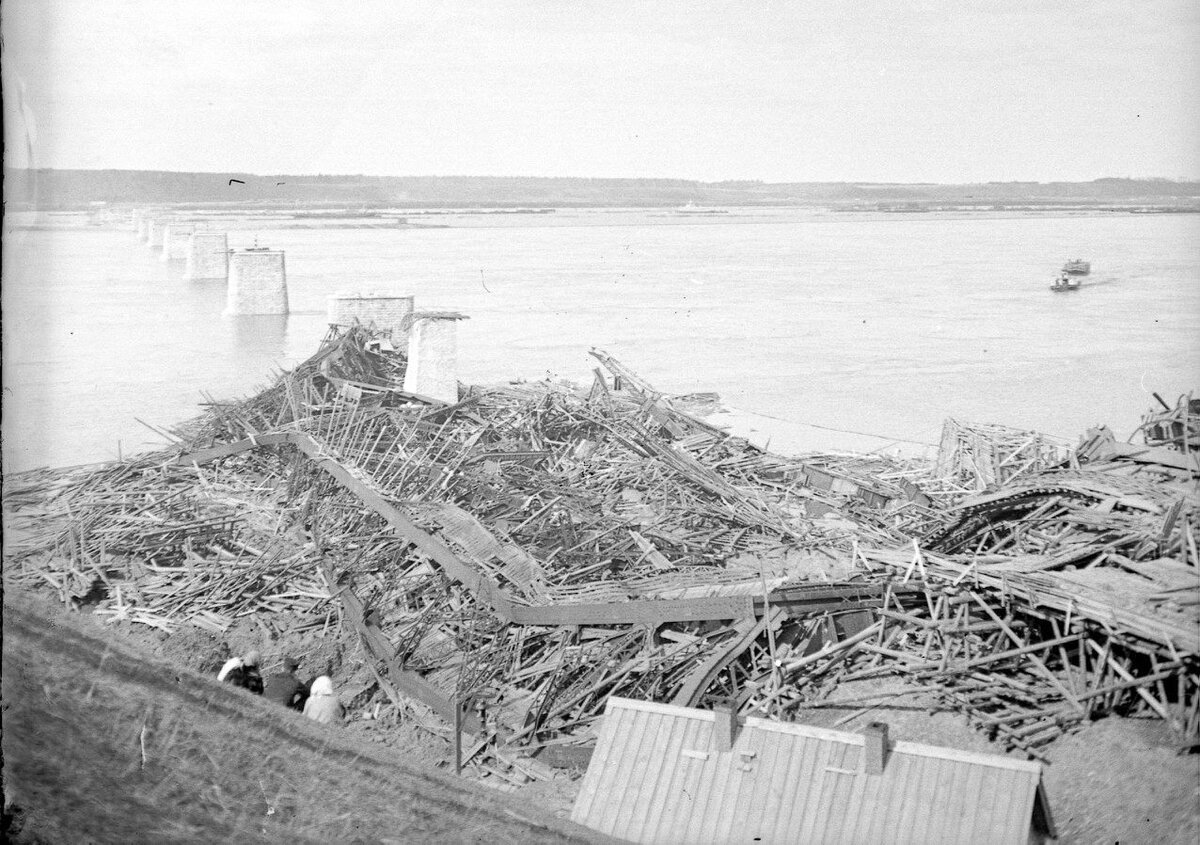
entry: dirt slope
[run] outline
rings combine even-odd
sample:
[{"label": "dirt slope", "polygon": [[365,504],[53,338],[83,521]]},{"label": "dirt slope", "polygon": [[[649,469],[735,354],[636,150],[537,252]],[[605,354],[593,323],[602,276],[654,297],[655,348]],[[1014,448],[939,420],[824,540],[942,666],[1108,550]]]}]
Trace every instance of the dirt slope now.
[{"label": "dirt slope", "polygon": [[157,661],[126,643],[100,636],[87,620],[35,612],[6,598],[4,606],[3,723],[5,839],[20,842],[190,842],[195,841],[478,842],[569,843],[601,840],[597,835],[463,782],[411,767],[400,755],[321,726],[210,679]]}]

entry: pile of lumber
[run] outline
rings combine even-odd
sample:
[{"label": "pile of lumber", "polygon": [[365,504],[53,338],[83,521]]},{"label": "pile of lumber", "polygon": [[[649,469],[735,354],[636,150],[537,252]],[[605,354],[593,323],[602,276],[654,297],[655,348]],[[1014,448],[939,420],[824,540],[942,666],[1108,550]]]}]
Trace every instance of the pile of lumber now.
[{"label": "pile of lumber", "polygon": [[972,423],[948,417],[943,425],[935,472],[937,478],[948,491],[976,492],[1006,484],[1024,475],[1038,472],[1067,460],[1070,451],[1069,444],[1040,432],[1022,430],[989,423]]},{"label": "pile of lumber", "polygon": [[[357,646],[377,695],[442,732],[455,724],[472,737],[466,758],[491,759],[511,779],[529,768],[506,751],[586,743],[609,694],[702,706],[733,697],[743,712],[788,719],[829,696],[843,680],[888,673],[905,677],[1032,754],[1059,731],[1102,713],[1148,708],[1195,735],[1197,638],[1181,634],[1195,614],[1195,588],[1170,588],[1195,571],[1194,496],[1143,469],[1141,478],[1079,467],[1048,480],[1028,467],[1004,485],[953,506],[936,467],[878,456],[775,456],[696,419],[602,351],[592,384],[582,388],[550,381],[464,389],[455,404],[440,404],[402,391],[405,360],[360,326],[332,331],[316,355],[247,400],[208,403],[205,414],[177,429],[173,446],[132,460],[74,470],[42,471],[8,480],[6,582],[54,591],[65,601],[97,613],[173,631],[191,624],[221,634],[254,626],[265,640],[287,634],[335,637]],[[1104,599],[1101,584],[1076,584],[1094,569],[1151,583],[1146,600],[1179,608],[1178,626],[1152,627],[1142,610]]]}]

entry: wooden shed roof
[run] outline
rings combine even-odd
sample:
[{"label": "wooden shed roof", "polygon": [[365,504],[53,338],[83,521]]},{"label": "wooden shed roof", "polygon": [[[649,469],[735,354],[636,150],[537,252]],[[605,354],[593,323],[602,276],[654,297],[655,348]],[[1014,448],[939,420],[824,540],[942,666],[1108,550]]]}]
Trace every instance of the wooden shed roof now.
[{"label": "wooden shed roof", "polygon": [[1025,845],[1031,833],[1053,835],[1053,825],[1042,786],[1040,763],[905,742],[892,743],[882,774],[868,774],[863,764],[864,737],[857,734],[751,717],[744,720],[731,751],[719,752],[714,735],[715,715],[709,711],[613,697],[609,700],[594,753],[572,812],[572,820],[615,837],[643,843],[797,842],[1002,843]]}]

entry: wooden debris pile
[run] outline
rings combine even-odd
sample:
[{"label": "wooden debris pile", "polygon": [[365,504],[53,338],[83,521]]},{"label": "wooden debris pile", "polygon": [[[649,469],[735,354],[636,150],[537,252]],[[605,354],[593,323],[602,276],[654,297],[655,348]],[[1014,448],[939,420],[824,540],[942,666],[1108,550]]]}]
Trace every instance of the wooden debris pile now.
[{"label": "wooden debris pile", "polygon": [[945,494],[960,495],[1006,484],[1024,475],[1035,473],[1066,461],[1070,453],[1069,443],[1036,431],[1026,431],[994,424],[969,423],[948,417],[944,422],[936,464],[935,476],[941,483]]},{"label": "wooden debris pile", "polygon": [[1050,471],[1027,477],[997,491],[968,498],[955,508],[956,520],[925,539],[928,547],[947,553],[973,552],[977,558],[1003,555],[1012,570],[1049,571],[1076,564],[1080,567],[1164,558],[1183,561],[1190,537],[1194,495],[1187,485],[1176,486],[1135,476],[1083,469]]},{"label": "wooden debris pile", "polygon": [[752,711],[785,714],[791,708],[863,703],[835,692],[849,682],[898,676],[959,711],[1004,744],[1041,757],[1048,742],[1090,720],[1107,714],[1150,715],[1165,720],[1190,749],[1200,736],[1200,574],[1196,537],[1200,530],[1199,467],[1189,468],[1175,452],[1142,448],[1127,450],[1091,433],[1064,468],[1022,473],[1006,484],[966,498],[950,510],[947,522],[905,549],[857,549],[866,569],[888,578],[891,591],[918,580],[921,600],[913,603],[889,592],[881,608],[862,617],[860,630],[829,636],[817,652],[785,659],[773,669],[742,679],[741,702]]},{"label": "wooden debris pile", "polygon": [[880,457],[771,455],[693,418],[605,353],[587,390],[551,382],[468,389],[454,405],[435,404],[402,391],[404,361],[360,326],[332,332],[316,355],[248,400],[216,404],[177,432],[177,445],[130,461],[81,470],[39,473],[13,480],[5,494],[11,531],[4,579],[54,588],[65,601],[168,630],[189,624],[263,642],[298,633],[361,645],[368,688],[437,731],[455,723],[472,736],[467,759],[490,759],[511,778],[521,768],[503,747],[548,748],[585,741],[609,694],[702,706],[733,696],[742,711],[789,719],[848,679],[892,672],[942,694],[947,706],[964,709],[1019,747],[1035,750],[1050,734],[1031,726],[1138,706],[1129,691],[1149,692],[1185,733],[1195,730],[1195,639],[1150,630],[1140,611],[1122,616],[1098,594],[1083,602],[1061,568],[1087,566],[1152,580],[1130,568],[1170,554],[1194,571],[1193,500],[1183,501],[1169,527],[1162,509],[1180,497],[1148,478],[1122,477],[1101,461],[1046,480],[1026,467],[1005,486],[946,511],[947,488],[927,466]]},{"label": "wooden debris pile", "polygon": [[[1064,467],[1023,474],[1004,485],[967,498],[952,509],[953,521],[929,534],[915,555],[868,551],[869,559],[908,577],[916,567],[927,584],[940,586],[940,597],[923,612],[907,614],[924,641],[921,654],[877,652],[907,676],[941,685],[942,694],[1014,745],[1027,748],[1044,743],[1071,726],[1101,713],[1146,711],[1167,720],[1189,744],[1200,734],[1200,572],[1195,539],[1200,532],[1200,465],[1186,463],[1180,453],[1156,448],[1128,448],[1092,431]],[[964,626],[990,632],[991,642],[979,650],[960,638]]]},{"label": "wooden debris pile", "polygon": [[[743,622],[765,637],[756,620],[771,601],[791,602],[806,617],[778,638],[784,650],[811,636],[808,615],[822,609],[878,605],[883,587],[863,583],[843,591],[835,586],[855,576],[849,553],[855,543],[892,544],[903,540],[894,512],[909,504],[903,489],[841,475],[843,487],[821,486],[812,464],[771,455],[690,418],[604,353],[595,353],[607,370],[586,392],[554,382],[472,389],[454,406],[432,405],[401,391],[403,359],[378,347],[365,329],[334,333],[314,357],[246,401],[217,404],[178,431],[179,445],[135,460],[72,472],[40,474],[18,480],[9,499],[11,524],[25,538],[10,548],[5,578],[53,587],[64,599],[104,614],[172,630],[186,623],[225,633],[248,619],[267,638],[305,630],[362,639],[376,659],[381,687],[445,715],[447,701],[486,697],[518,740],[551,735],[594,718],[608,694],[700,698],[706,659],[729,639],[744,640]],[[871,500],[860,494],[869,486],[889,493]]]}]

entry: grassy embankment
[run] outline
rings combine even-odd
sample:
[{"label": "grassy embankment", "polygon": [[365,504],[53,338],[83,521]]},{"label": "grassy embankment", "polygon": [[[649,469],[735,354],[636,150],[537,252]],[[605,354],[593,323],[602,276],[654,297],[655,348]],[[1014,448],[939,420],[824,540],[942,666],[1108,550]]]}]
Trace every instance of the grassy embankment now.
[{"label": "grassy embankment", "polygon": [[435,772],[417,770],[396,754],[366,743],[191,672],[158,661],[108,636],[89,620],[63,614],[51,605],[20,596],[18,607],[10,593],[4,603],[3,723],[5,840],[20,842],[316,841],[333,842],[581,842],[601,838],[585,830]]}]

